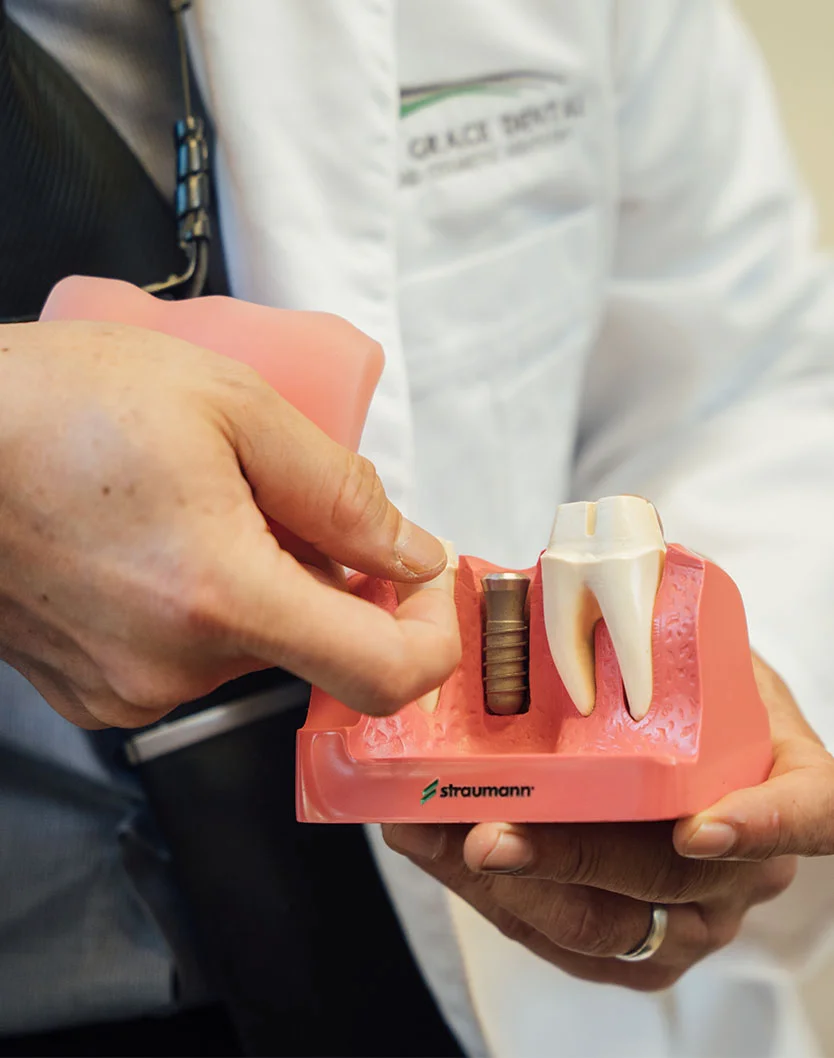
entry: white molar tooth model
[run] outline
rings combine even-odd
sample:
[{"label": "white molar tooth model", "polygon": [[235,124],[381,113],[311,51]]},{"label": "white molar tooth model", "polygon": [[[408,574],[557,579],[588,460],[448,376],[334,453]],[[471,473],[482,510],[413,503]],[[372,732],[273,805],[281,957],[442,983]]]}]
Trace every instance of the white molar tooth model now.
[{"label": "white molar tooth model", "polygon": [[643,719],[651,705],[653,684],[652,659],[652,626],[654,605],[663,570],[666,545],[654,505],[639,497],[625,495],[602,498],[597,502],[575,502],[559,506],[548,547],[541,560],[542,591],[546,635],[553,660],[566,689],[581,715],[590,716],[595,704],[594,627],[600,617],[605,621],[620,667],[630,713],[635,720]]}]

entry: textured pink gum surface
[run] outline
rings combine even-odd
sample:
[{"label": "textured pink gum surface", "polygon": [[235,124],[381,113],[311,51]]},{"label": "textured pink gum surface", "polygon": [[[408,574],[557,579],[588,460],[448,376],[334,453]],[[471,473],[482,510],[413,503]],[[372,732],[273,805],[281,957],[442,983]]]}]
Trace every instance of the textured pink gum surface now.
[{"label": "textured pink gum surface", "polygon": [[[670,545],[656,603],[653,633],[654,696],[647,717],[636,723],[627,711],[617,660],[603,621],[596,628],[597,705],[589,718],[582,717],[573,706],[550,657],[543,620],[540,567],[527,571],[530,576],[530,709],[525,715],[493,716],[485,711],[481,675],[481,575],[498,568],[475,558],[462,558],[455,591],[463,644],[462,662],[442,689],[436,713],[427,715],[413,703],[390,718],[361,717],[319,690],[314,690],[306,724],[298,734],[297,817],[308,822],[433,821],[609,821],[671,819],[704,809],[728,791],[762,782],[772,763],[768,719],[754,680],[743,607],[736,586],[722,570],[676,545]],[[463,787],[532,788],[526,796],[433,796],[421,805],[422,790],[437,778],[439,790],[448,785]],[[355,580],[356,593],[391,611],[396,606],[392,585],[362,577]]]}]

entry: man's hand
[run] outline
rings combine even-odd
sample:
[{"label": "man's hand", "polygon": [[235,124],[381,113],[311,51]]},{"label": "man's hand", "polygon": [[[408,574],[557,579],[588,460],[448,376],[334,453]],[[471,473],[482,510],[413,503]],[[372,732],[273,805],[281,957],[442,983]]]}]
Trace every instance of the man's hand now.
[{"label": "man's hand", "polygon": [[732,793],[707,810],[692,818],[679,822],[674,833],[675,846],[684,856],[758,861],[786,854],[813,856],[834,854],[834,761],[806,721],[785,684],[775,672],[754,654],[754,665],[758,687],[769,713],[774,750],[774,765],[768,780],[761,786]]},{"label": "man's hand", "polygon": [[[466,826],[386,825],[385,840],[467,901],[503,933],[570,974],[584,979],[650,991],[669,987],[698,960],[728,943],[735,935],[747,910],[755,904],[773,898],[785,889],[795,874],[795,860],[786,857],[763,864],[715,863],[682,859],[672,848],[672,824],[605,824],[517,825],[489,823],[467,830]],[[612,958],[636,948],[648,934],[653,901],[668,906],[668,931],[659,951],[647,962],[625,963]]]},{"label": "man's hand", "polygon": [[[458,662],[459,646],[455,609],[445,592],[428,590],[413,594],[393,616],[344,592],[341,565],[401,582],[426,581],[441,571],[446,559],[440,542],[409,522],[390,504],[371,464],[332,442],[246,367],[184,342],[135,328],[85,323],[48,323],[0,328],[0,655],[25,675],[60,713],[82,726],[139,726],[247,671],[283,666],[365,712],[383,714],[438,686]],[[337,318],[308,314],[309,343],[367,343],[371,340]],[[277,544],[267,520],[281,524],[301,539],[305,566]]]},{"label": "man's hand", "polygon": [[[805,721],[783,681],[759,659],[754,657],[757,682],[770,718],[776,759],[770,779],[760,786],[731,794],[695,818],[672,823],[546,825],[481,824],[473,828],[399,825],[383,827],[388,845],[403,853],[466,900],[507,935],[576,977],[646,990],[669,987],[696,961],[732,941],[749,907],[775,897],[789,885],[797,867],[793,856],[834,853],[834,762]],[[644,963],[625,963],[612,958],[636,948],[648,934],[652,902],[669,907],[668,933],[658,952]]]}]

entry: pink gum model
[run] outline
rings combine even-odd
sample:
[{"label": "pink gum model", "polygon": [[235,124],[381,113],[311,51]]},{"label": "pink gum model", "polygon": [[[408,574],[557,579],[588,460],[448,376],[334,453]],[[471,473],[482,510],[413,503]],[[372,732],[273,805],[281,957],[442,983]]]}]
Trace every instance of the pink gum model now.
[{"label": "pink gum model", "polygon": [[225,297],[207,297],[191,301],[171,302],[156,298],[126,282],[85,277],[70,277],[55,285],[42,311],[41,320],[80,320],[110,322],[141,327],[182,339],[251,366],[288,401],[338,442],[355,451],[358,447],[367,412],[384,363],[380,349],[369,342],[364,344],[361,357],[353,348],[346,354],[337,341],[323,348],[310,326],[310,314],[270,308]]},{"label": "pink gum model", "polygon": [[[486,711],[482,681],[481,576],[499,568],[476,558],[461,557],[455,592],[463,644],[463,660],[442,689],[436,711],[428,714],[413,703],[387,719],[359,716],[319,690],[314,690],[306,723],[298,737],[297,804],[299,819],[314,822],[624,821],[670,819],[702,810],[730,790],[759,783],[767,777],[772,761],[768,719],[754,680],[743,607],[737,588],[723,570],[677,545],[669,546],[655,607],[652,636],[653,702],[643,720],[633,720],[626,707],[618,663],[604,621],[595,627],[596,707],[586,718],[576,710],[553,663],[544,627],[540,564],[530,574],[530,707],[526,713],[499,717]],[[391,584],[357,577],[355,592],[392,611],[397,601]]]},{"label": "pink gum model", "polygon": [[[626,708],[618,662],[603,620],[595,628],[596,706],[588,717],[581,716],[568,696],[551,657],[544,626],[540,562],[530,574],[530,707],[520,715],[496,716],[485,710],[482,676],[481,576],[499,568],[476,558],[461,558],[454,591],[463,641],[463,661],[441,690],[438,707],[430,713],[411,703],[394,716],[380,719],[359,715],[315,688],[306,723],[298,734],[297,807],[299,820],[314,822],[618,821],[674,818],[701,810],[729,791],[766,779],[772,761],[768,717],[755,685],[742,601],[732,580],[716,566],[676,545],[669,545],[655,605],[652,636],[653,696],[647,715],[635,722]],[[251,365],[283,396],[340,443],[355,450],[383,363],[370,342],[362,355],[312,341],[306,316],[214,296],[191,302],[164,302],[117,281],[75,277],[60,282],[50,296],[41,319],[82,319],[135,325],[173,335]],[[357,576],[352,590],[375,604],[393,611],[397,599],[392,584]]]}]

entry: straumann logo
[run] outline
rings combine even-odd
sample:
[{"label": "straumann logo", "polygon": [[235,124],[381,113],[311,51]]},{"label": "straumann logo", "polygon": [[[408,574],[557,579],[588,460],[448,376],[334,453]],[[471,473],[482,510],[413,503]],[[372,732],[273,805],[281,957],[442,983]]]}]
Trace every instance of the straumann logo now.
[{"label": "straumann logo", "polygon": [[531,797],[535,787],[531,785],[459,785],[451,783],[440,787],[439,779],[435,779],[424,787],[421,793],[420,802],[422,806],[438,794],[441,799],[450,798],[500,798]]}]

